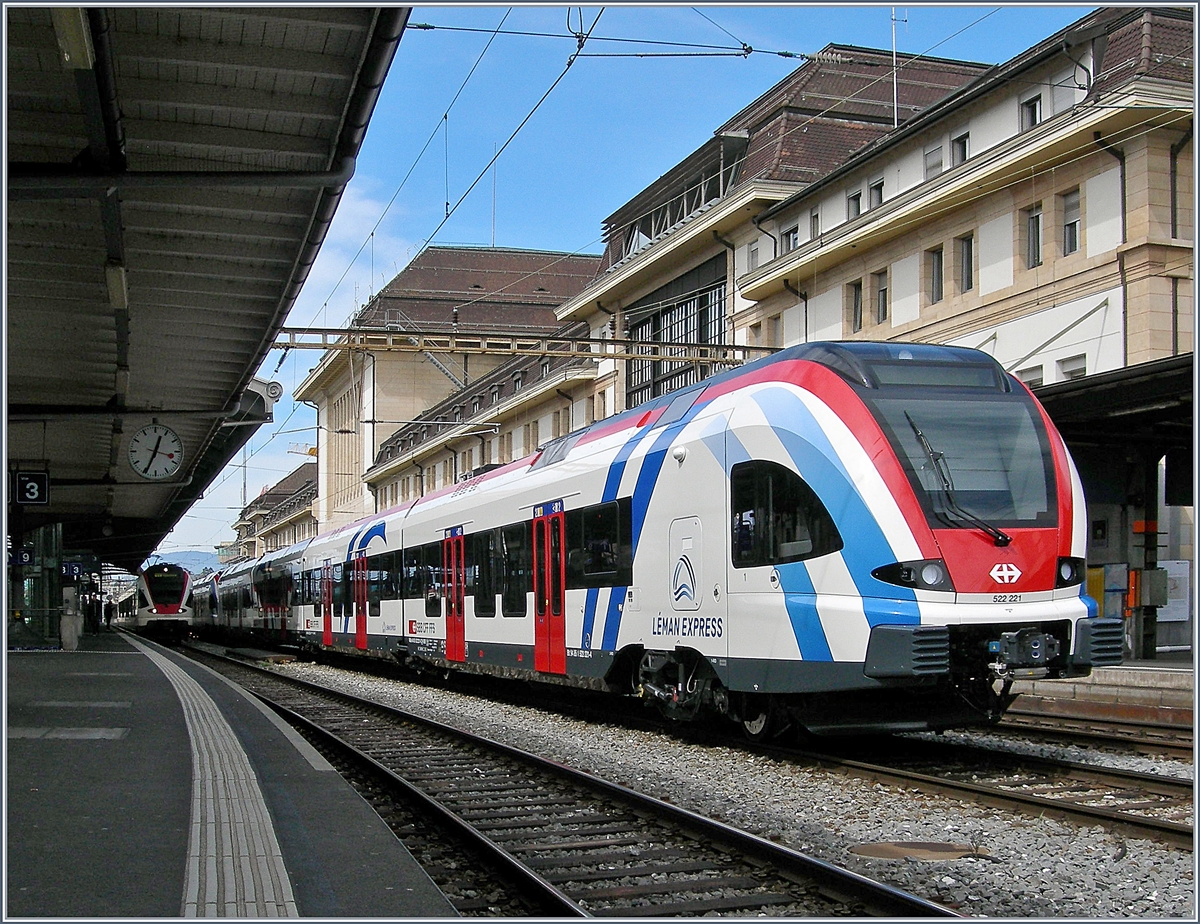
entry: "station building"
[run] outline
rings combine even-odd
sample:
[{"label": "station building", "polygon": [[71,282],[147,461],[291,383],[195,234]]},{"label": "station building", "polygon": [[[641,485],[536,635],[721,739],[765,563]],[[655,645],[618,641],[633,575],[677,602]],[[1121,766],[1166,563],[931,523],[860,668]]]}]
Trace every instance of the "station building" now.
[{"label": "station building", "polygon": [[[325,532],[377,510],[377,500],[362,474],[371,466],[384,441],[431,406],[474,383],[504,362],[504,356],[436,354],[432,352],[359,352],[340,350],[327,352],[296,390],[294,397],[317,408],[317,497],[313,508],[319,529]],[[595,256],[495,247],[436,246],[427,248],[358,311],[349,326],[364,330],[546,333],[559,326],[553,310],[594,278],[598,262]],[[430,487],[439,473],[432,473]]]},{"label": "station building", "polygon": [[317,494],[317,461],[310,461],[303,464],[272,486],[263,488],[259,495],[244,506],[233,526],[238,538],[219,548],[219,560],[223,564],[248,558],[256,558],[266,553],[288,547],[318,534],[317,522],[312,510]]},{"label": "station building", "polygon": [[[1092,591],[1107,613],[1128,616],[1127,653],[1138,656],[1191,646],[1190,589],[1169,607],[1166,559],[1187,564],[1194,555],[1191,474],[1194,213],[1192,19],[1187,10],[1110,8],[1095,11],[998,67],[899,54],[894,96],[890,52],[830,44],[715,131],[713,138],[612,214],[604,224],[606,247],[596,275],[554,309],[561,330],[638,344],[721,344],[768,349],[827,339],[907,340],[969,346],[987,351],[1046,401],[1078,462],[1090,502]],[[359,445],[362,512],[381,510],[529,453],[554,437],[696,380],[718,367],[689,361],[519,358],[498,363],[382,438]],[[1169,587],[1190,587],[1191,571],[1174,565]]]}]

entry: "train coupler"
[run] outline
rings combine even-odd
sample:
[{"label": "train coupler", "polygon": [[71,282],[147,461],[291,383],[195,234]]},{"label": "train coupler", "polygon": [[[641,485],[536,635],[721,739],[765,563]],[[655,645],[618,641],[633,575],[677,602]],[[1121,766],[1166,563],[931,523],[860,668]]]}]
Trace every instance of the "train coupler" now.
[{"label": "train coupler", "polygon": [[1060,655],[1061,646],[1058,638],[1036,629],[1027,628],[1012,632],[1002,633],[999,639],[988,641],[988,652],[996,658],[987,665],[997,679],[1005,680],[1020,679],[1042,679],[1050,673],[1049,663]]}]

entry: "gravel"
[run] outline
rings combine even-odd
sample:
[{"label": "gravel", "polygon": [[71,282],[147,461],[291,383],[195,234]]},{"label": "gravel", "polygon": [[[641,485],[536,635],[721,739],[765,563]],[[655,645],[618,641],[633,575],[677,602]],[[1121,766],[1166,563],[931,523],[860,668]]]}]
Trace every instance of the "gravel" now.
[{"label": "gravel", "polygon": [[[1195,855],[1146,839],[1125,839],[1102,828],[1019,815],[752,754],[733,747],[713,747],[682,742],[664,734],[584,722],[547,711],[491,701],[436,688],[376,678],[334,668],[296,662],[276,669],[442,721],[561,761],[739,827],[973,916],[1021,918],[1144,918],[1196,920]],[[1087,748],[1016,744],[1005,739],[1005,747],[1192,778],[1192,765],[1178,761],[1120,756]],[[953,860],[875,859],[850,852],[856,845],[900,841],[971,846],[973,855]]]}]

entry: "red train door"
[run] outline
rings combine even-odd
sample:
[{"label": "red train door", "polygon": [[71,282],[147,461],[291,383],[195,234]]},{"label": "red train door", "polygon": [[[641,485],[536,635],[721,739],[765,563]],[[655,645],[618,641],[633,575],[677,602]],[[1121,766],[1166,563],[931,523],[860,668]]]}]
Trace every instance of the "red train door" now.
[{"label": "red train door", "polygon": [[328,559],[322,566],[320,592],[323,634],[322,639],[322,644],[329,647],[333,646],[332,621],[333,601],[332,568]]},{"label": "red train door", "polygon": [[368,564],[365,552],[359,552],[354,559],[352,569],[353,603],[355,618],[355,647],[364,651],[367,647],[368,580]]},{"label": "red train door", "polygon": [[448,661],[463,662],[466,655],[465,628],[465,568],[463,531],[460,526],[449,531],[442,543],[443,571],[443,583],[446,601],[446,657]]},{"label": "red train door", "polygon": [[535,612],[535,667],[538,671],[560,674],[566,674],[565,593],[565,516],[562,500],[535,507],[532,527],[532,546]]}]

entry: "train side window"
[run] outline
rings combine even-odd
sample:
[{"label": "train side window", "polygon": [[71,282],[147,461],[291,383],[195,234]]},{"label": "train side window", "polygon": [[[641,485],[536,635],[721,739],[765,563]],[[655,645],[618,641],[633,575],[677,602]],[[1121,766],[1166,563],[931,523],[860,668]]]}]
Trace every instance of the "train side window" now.
[{"label": "train side window", "polygon": [[423,579],[423,594],[425,598],[425,615],[429,618],[435,618],[441,616],[441,599],[443,587],[442,580],[442,545],[439,541],[425,544],[421,547]]},{"label": "train side window", "polygon": [[811,559],[840,550],[843,542],[829,513],[811,488],[795,473],[773,462],[759,460],[736,464],[731,471],[732,523],[732,558],[735,567],[749,567]]},{"label": "train side window", "polygon": [[476,616],[491,617],[496,616],[496,597],[499,583],[498,579],[503,563],[499,552],[500,538],[500,530],[487,530],[468,537],[466,558],[469,568],[473,563],[475,580],[474,589],[474,611]]},{"label": "train side window", "polygon": [[559,563],[562,561],[561,554],[563,547],[563,517],[550,517],[549,521],[549,576],[550,607],[552,615],[557,616],[563,614],[564,602],[564,590],[562,576]]},{"label": "train side window", "polygon": [[403,599],[419,599],[423,597],[423,590],[420,548],[405,548],[402,553],[402,566],[400,575],[401,595]]},{"label": "train side window", "polygon": [[517,523],[503,528],[500,533],[503,568],[501,580],[501,599],[502,615],[506,617],[523,617],[527,615],[527,594],[532,588],[532,579],[530,527],[528,523]]},{"label": "train side window", "polygon": [[393,558],[392,553],[384,553],[377,555],[367,558],[367,596],[368,602],[371,606],[371,615],[377,615],[378,605],[381,600],[386,598],[386,592],[390,585],[390,574]]},{"label": "train side window", "polygon": [[332,566],[331,571],[331,588],[332,610],[334,617],[340,617],[345,601],[352,598],[349,589],[344,586],[343,575],[345,571],[348,581],[349,569],[344,567],[340,563]]},{"label": "train side window", "polygon": [[632,530],[631,503],[628,498],[567,512],[567,589],[607,586],[626,586],[632,582]]}]

